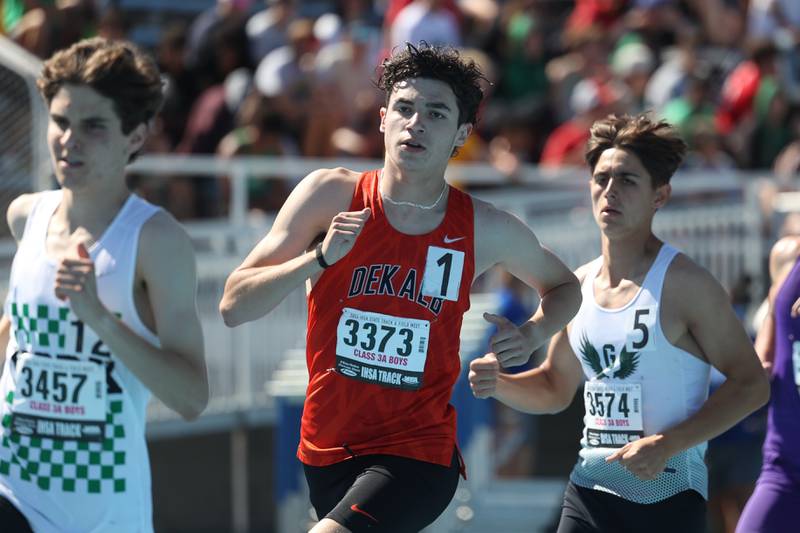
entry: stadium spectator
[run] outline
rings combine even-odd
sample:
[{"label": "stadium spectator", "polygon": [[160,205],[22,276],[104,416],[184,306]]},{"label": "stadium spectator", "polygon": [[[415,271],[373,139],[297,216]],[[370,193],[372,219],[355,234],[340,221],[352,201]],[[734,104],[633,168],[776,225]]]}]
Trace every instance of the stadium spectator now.
[{"label": "stadium spectator", "polygon": [[608,87],[601,87],[594,79],[584,79],[575,86],[570,97],[570,104],[574,114],[573,118],[563,123],[555,129],[547,140],[545,144],[540,162],[542,166],[576,166],[582,164],[584,156],[585,144],[589,137],[589,127],[597,120],[609,113],[618,99],[618,95],[611,92]]},{"label": "stadium spectator", "polygon": [[249,42],[250,56],[253,64],[257,64],[268,54],[274,50],[288,44],[288,26],[295,14],[294,0],[265,0],[267,8],[254,14],[247,22],[246,29]]},{"label": "stadium spectator", "polygon": [[441,45],[460,46],[462,42],[458,16],[445,6],[445,0],[414,0],[400,10],[389,27],[389,42],[391,49],[400,46],[405,42],[418,43],[423,41],[433,45]]},{"label": "stadium spectator", "polygon": [[[254,156],[298,156],[300,152],[296,142],[286,131],[281,115],[270,107],[269,101],[253,90],[244,101],[237,116],[237,127],[222,139],[217,151],[218,155],[227,158],[241,155]],[[274,212],[283,204],[290,191],[291,184],[277,176],[268,176],[248,179],[248,188],[249,208],[258,210],[264,213]]]},{"label": "stadium spectator", "polygon": [[[24,12],[19,19],[19,3],[9,11],[10,22],[14,25],[10,35],[18,43],[29,51],[41,58],[49,57],[54,51],[67,47],[82,38],[93,36],[96,32],[97,12],[93,0],[30,0],[23,2]],[[15,18],[17,23],[12,22]]]},{"label": "stadium spectator", "polygon": [[[386,2],[363,0],[308,4],[290,0],[217,0],[212,8],[184,21],[189,30],[177,28],[179,20],[166,26],[154,51],[165,74],[166,106],[150,142],[154,150],[175,149],[189,153],[215,153],[221,139],[237,128],[233,119],[250,77],[265,98],[257,100],[281,116],[284,137],[291,138],[302,156],[332,156],[381,157],[380,138],[369,125],[379,93],[366,81],[375,78],[373,64],[401,39],[462,44],[497,70],[495,85],[487,96],[483,121],[456,158],[461,161],[488,160],[511,177],[527,162],[561,165],[584,139],[575,126],[589,109],[597,116],[614,108],[630,112],[651,109],[675,124],[690,142],[698,142],[687,161],[687,168],[728,168],[734,155],[735,168],[791,167],[793,149],[789,120],[800,101],[799,9],[789,0],[753,0],[746,9],[733,2],[686,0],[580,0],[570,4],[524,1],[393,0]],[[141,32],[142,16],[130,17],[122,4],[84,0],[10,0],[3,3],[3,29],[40,55],[53,46],[97,31],[109,36],[132,35],[152,40],[152,33]],[[712,135],[705,125],[712,114],[720,135]],[[596,107],[592,92],[598,92],[602,106]],[[231,72],[242,68],[232,80],[224,81]]]},{"label": "stadium spectator", "polygon": [[697,128],[707,123],[713,123],[715,110],[711,94],[710,80],[707,73],[702,70],[698,70],[694,73],[688,75],[682,84],[683,90],[681,95],[668,101],[664,106],[661,112],[661,116],[675,127],[684,138],[691,141],[693,134]]}]

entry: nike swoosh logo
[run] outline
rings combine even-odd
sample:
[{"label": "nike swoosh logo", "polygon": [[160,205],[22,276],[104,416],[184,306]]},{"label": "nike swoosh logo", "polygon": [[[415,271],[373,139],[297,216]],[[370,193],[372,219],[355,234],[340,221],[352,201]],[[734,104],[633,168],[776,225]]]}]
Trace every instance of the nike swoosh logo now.
[{"label": "nike swoosh logo", "polygon": [[376,523],[380,522],[374,517],[365,511],[359,508],[357,504],[353,504],[352,506],[351,504],[351,510],[364,516],[365,516],[371,520]]},{"label": "nike swoosh logo", "polygon": [[463,237],[450,238],[446,235],[444,238],[444,243],[448,244],[456,242],[464,239],[465,237],[461,236]]}]

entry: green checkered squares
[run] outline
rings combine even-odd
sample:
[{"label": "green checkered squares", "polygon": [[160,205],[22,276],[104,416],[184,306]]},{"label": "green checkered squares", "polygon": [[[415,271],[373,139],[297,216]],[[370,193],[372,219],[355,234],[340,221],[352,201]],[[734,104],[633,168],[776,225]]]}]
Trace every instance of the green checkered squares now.
[{"label": "green checkered squares", "polygon": [[69,307],[52,307],[45,305],[38,305],[34,306],[12,302],[11,307],[11,314],[13,322],[16,326],[17,332],[29,343],[34,343],[41,347],[51,347],[64,348],[66,343],[66,335],[69,313]]},{"label": "green checkered squares", "polygon": [[121,447],[126,433],[123,426],[114,422],[122,419],[124,403],[118,399],[108,403],[104,441],[98,442],[59,440],[23,436],[11,432],[5,424],[6,418],[10,419],[10,414],[3,418],[4,426],[0,449],[0,474],[6,476],[17,476],[21,479],[35,484],[41,491],[57,490],[65,492],[94,494],[111,492],[122,493],[126,491],[127,484],[122,473],[127,464],[128,453]]},{"label": "green checkered squares", "polygon": [[[122,424],[124,404],[121,399],[108,401],[104,439],[100,442],[33,438],[12,432],[12,415],[7,414],[0,418],[0,474],[21,479],[33,483],[43,491],[57,490],[74,493],[91,493],[126,492],[126,480],[122,477],[127,465],[127,455],[124,444],[127,432]],[[17,339],[34,347],[61,349],[78,340],[71,338],[80,332],[69,320],[73,318],[68,307],[11,302],[10,315]],[[4,400],[6,404],[13,405],[14,395],[10,391]]]}]

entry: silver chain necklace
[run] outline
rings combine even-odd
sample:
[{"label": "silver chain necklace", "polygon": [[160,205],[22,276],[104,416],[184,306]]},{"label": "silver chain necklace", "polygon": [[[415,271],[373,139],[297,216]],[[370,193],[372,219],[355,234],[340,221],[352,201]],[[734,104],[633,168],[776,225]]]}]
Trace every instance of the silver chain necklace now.
[{"label": "silver chain necklace", "polygon": [[[380,190],[380,181],[379,183],[379,193],[383,199],[393,205],[398,206],[406,206],[413,207],[424,210],[430,210],[436,207],[440,201],[441,201],[448,186],[446,182],[443,185],[442,191],[436,200],[432,204],[428,205],[423,205],[411,202],[405,201],[398,201],[394,200]],[[380,176],[382,179],[382,171]]]}]

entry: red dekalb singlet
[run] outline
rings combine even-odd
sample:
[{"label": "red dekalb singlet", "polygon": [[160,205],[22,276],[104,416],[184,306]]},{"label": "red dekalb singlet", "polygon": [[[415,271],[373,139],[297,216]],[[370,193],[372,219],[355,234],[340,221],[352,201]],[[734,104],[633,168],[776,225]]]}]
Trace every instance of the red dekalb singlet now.
[{"label": "red dekalb singlet", "polygon": [[364,173],[359,178],[349,210],[354,212],[369,206],[372,213],[350,253],[323,272],[308,297],[307,361],[310,379],[302,420],[298,458],[308,465],[323,466],[346,460],[354,455],[381,454],[397,455],[446,466],[451,464],[456,437],[456,412],[449,403],[452,388],[460,373],[460,331],[464,312],[469,308],[469,295],[474,273],[474,229],[473,206],[469,196],[453,188],[449,189],[447,212],[440,226],[423,235],[406,235],[394,229],[386,218],[378,188],[379,170]]}]

